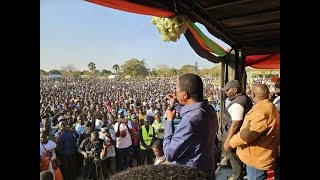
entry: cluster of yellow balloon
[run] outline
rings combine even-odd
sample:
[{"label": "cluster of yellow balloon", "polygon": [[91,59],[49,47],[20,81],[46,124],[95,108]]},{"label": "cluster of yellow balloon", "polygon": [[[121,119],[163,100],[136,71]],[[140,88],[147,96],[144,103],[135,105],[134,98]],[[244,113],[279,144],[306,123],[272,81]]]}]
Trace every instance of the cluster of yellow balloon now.
[{"label": "cluster of yellow balloon", "polygon": [[185,16],[174,16],[176,17],[169,18],[157,17],[153,17],[151,23],[154,25],[156,25],[158,30],[161,35],[162,40],[168,42],[166,41],[171,41],[175,42],[179,39],[181,34],[186,32],[187,26],[187,21]]}]

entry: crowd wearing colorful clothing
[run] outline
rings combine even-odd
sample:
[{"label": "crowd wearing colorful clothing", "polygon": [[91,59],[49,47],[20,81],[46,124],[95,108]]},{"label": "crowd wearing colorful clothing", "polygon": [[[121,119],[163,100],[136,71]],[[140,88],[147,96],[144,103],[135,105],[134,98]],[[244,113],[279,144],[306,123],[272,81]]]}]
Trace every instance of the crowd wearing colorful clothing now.
[{"label": "crowd wearing colorful clothing", "polygon": [[[182,118],[187,112],[199,107],[179,107],[178,101],[172,124],[169,129],[166,110],[170,109],[170,100],[167,95],[176,91],[176,80],[156,78],[145,80],[124,80],[112,81],[108,80],[84,79],[40,80],[40,172],[50,171],[55,180],[98,179],[109,179],[120,172],[144,165],[157,165],[174,163],[175,155],[175,149],[168,151],[168,145],[181,142],[175,139],[168,141],[169,136],[175,137],[179,133],[184,134],[183,130],[175,131],[178,125],[182,126],[186,121],[181,122]],[[267,100],[259,101],[252,108],[245,109],[243,117],[234,119],[232,112],[226,124],[226,136],[230,130],[231,122],[241,120],[233,134],[227,138],[228,144],[224,149],[231,152],[249,167],[262,170],[273,169],[273,165],[264,163],[256,165],[257,161],[247,159],[244,147],[256,142],[252,140],[244,140],[241,132],[249,133],[255,124],[251,121],[247,122],[249,117],[260,118],[260,108],[256,106],[264,102],[268,104]],[[203,78],[203,97],[211,110],[205,110],[206,112],[219,113],[221,109],[220,94],[226,92],[231,93],[231,88],[221,90],[213,78]],[[215,141],[217,125],[211,124],[213,128],[214,143],[210,141],[210,146],[219,146]],[[271,133],[277,130],[279,122],[276,121],[265,127],[275,129]],[[206,170],[211,165],[200,169],[206,172],[214,172],[216,167]],[[257,156],[261,153],[270,153],[260,149],[256,149]],[[259,111],[258,115],[247,115],[250,111]],[[252,86],[251,92],[259,91],[259,87]],[[216,164],[220,159],[213,160],[212,164]],[[278,115],[274,113],[274,119],[279,119]],[[201,138],[207,143],[211,139]],[[191,144],[199,141],[190,139]],[[252,98],[253,94],[249,94],[248,99]],[[214,116],[209,113],[209,119]],[[200,125],[203,130],[206,125]],[[279,99],[279,112],[280,110],[280,97]],[[202,105],[198,108],[207,107]],[[234,101],[233,103],[243,103]],[[265,143],[270,141],[265,139]],[[263,105],[268,107],[272,105]]]}]

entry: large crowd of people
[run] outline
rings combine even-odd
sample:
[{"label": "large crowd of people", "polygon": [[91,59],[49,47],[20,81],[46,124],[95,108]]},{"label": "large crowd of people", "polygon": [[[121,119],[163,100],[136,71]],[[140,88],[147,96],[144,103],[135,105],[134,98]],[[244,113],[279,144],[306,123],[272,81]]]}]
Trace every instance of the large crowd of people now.
[{"label": "large crowd of people", "polygon": [[[172,143],[165,140],[165,125],[168,114],[167,110],[171,108],[172,102],[167,95],[176,91],[177,78],[155,78],[142,80],[129,79],[121,79],[116,81],[93,79],[62,79],[56,80],[40,79],[40,173],[51,171],[55,180],[74,180],[78,178],[89,179],[109,179],[117,173],[118,177],[122,172],[137,166],[169,164],[172,159],[166,159],[166,150],[163,145]],[[208,100],[214,111],[220,112],[220,93],[228,93],[232,96],[230,89],[221,89],[217,84],[218,79],[210,78],[202,78],[203,84],[203,98]],[[242,144],[236,138],[243,128],[238,124],[232,132],[227,139],[228,143],[224,145],[225,152],[232,148],[229,154],[236,156],[234,148]],[[260,87],[249,85],[248,97],[257,94],[268,86]],[[172,115],[173,131],[182,120],[178,110]],[[251,105],[244,113],[242,119],[233,119],[229,122],[245,121],[245,114],[251,109]],[[219,163],[221,159],[216,159],[214,164]],[[238,161],[246,163],[241,157]],[[213,174],[217,167],[212,168]],[[258,102],[262,99],[259,95]],[[227,127],[230,128],[230,122]],[[280,99],[279,105],[280,112]]]}]

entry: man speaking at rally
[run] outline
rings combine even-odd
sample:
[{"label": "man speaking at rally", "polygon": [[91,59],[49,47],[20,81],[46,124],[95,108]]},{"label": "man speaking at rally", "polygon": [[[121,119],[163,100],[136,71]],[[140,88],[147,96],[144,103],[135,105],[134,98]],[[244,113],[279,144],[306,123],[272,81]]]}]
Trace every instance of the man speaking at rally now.
[{"label": "man speaking at rally", "polygon": [[184,74],[179,77],[176,86],[176,94],[167,95],[168,98],[175,98],[182,107],[180,111],[181,121],[174,130],[173,119],[175,120],[176,110],[172,109],[168,109],[166,112],[165,134],[163,142],[165,156],[168,161],[173,164],[185,165],[194,168],[199,169],[207,173],[210,179],[215,179],[214,170],[214,162],[215,164],[214,153],[215,139],[218,126],[216,112],[209,106],[208,101],[203,99],[203,83],[201,78],[197,74]]}]

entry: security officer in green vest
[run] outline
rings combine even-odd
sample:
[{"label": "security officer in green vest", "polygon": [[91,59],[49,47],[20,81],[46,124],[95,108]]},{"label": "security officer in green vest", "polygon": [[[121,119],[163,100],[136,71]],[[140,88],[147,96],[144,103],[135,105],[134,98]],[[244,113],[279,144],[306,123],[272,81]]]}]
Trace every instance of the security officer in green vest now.
[{"label": "security officer in green vest", "polygon": [[140,156],[139,158],[140,162],[138,162],[138,165],[143,165],[146,159],[147,163],[148,164],[153,164],[153,159],[154,155],[151,146],[152,148],[153,143],[156,139],[154,128],[150,125],[151,120],[148,118],[144,120],[144,124],[141,128],[139,132],[140,147],[139,156]]}]

